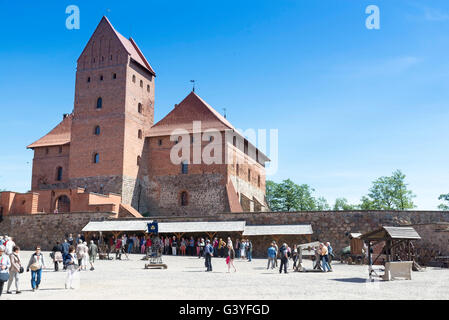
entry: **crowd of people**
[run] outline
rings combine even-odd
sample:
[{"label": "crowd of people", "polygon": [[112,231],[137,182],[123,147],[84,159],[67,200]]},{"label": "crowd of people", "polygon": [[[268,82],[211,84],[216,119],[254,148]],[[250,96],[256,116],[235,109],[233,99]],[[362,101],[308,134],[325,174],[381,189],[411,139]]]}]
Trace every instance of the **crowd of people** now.
[{"label": "crowd of people", "polygon": [[[283,273],[281,272],[287,273],[289,262],[291,259],[293,262],[292,269],[294,270],[298,267],[299,251],[296,244],[291,248],[285,243],[279,248],[276,242],[277,241],[273,241],[267,251],[267,255],[268,259],[267,269],[275,269],[278,265],[278,259],[280,259],[280,264],[279,273]],[[334,256],[333,249],[329,241],[325,244],[321,242],[318,248],[310,248],[315,251],[314,262],[314,269],[318,269],[324,272],[332,272],[332,267],[331,263]]]},{"label": "crowd of people", "polygon": [[[39,289],[42,277],[42,271],[46,266],[44,255],[42,254],[40,246],[36,247],[34,252],[26,265],[22,263],[20,255],[20,248],[14,243],[13,238],[6,235],[0,237],[0,296],[2,295],[5,283],[7,283],[6,294],[12,294],[11,288],[14,281],[16,295],[21,293],[19,285],[19,275],[25,272],[31,272],[31,288],[33,292]],[[98,250],[97,246],[92,239],[88,245],[83,236],[80,235],[74,240],[71,234],[62,243],[56,242],[50,254],[54,264],[54,271],[59,271],[59,264],[62,263],[63,267],[67,274],[65,284],[66,289],[73,288],[73,282],[74,276],[77,271],[86,270],[89,262],[91,271],[95,270],[94,265]]]}]

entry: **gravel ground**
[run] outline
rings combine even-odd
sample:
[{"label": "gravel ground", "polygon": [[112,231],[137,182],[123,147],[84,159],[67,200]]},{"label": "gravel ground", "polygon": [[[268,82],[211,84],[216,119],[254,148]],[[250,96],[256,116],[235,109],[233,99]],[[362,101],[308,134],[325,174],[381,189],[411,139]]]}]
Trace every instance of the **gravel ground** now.
[{"label": "gravel ground", "polygon": [[[164,256],[164,261],[168,266],[168,270],[156,269],[150,270],[144,269],[144,261],[140,260],[143,255],[131,255],[130,260],[116,261],[97,260],[95,271],[83,271],[79,273],[79,278],[74,290],[64,289],[65,271],[53,272],[49,252],[44,252],[48,269],[43,270],[40,290],[31,292],[30,273],[23,273],[20,278],[22,294],[16,296],[13,284],[13,294],[6,294],[6,283],[1,299],[11,300],[28,299],[134,299],[216,299],[220,300],[233,299],[393,299],[449,299],[449,269],[427,268],[426,272],[413,272],[411,281],[404,280],[367,283],[367,266],[351,266],[334,263],[334,272],[322,273],[300,273],[291,271],[287,274],[279,274],[278,270],[266,270],[266,259],[255,259],[251,262],[243,261],[235,261],[238,272],[227,273],[227,267],[223,258],[213,258],[213,272],[205,272],[204,260],[193,257],[180,257]],[[22,261],[28,261],[32,252],[24,250],[21,254]],[[311,262],[306,260],[306,267],[311,267]]]}]

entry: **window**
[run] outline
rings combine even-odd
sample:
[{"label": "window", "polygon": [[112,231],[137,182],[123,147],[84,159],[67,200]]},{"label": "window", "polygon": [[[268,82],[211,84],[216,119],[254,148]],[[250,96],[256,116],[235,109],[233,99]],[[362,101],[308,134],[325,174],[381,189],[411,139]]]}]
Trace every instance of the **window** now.
[{"label": "window", "polygon": [[159,139],[158,141],[158,145],[161,146],[162,146],[162,139]]},{"label": "window", "polygon": [[139,129],[138,132],[138,138],[141,139],[142,139],[143,133],[142,135],[142,130]]},{"label": "window", "polygon": [[136,80],[136,76],[134,74],[132,77],[132,80],[135,84]]},{"label": "window", "polygon": [[181,165],[181,173],[184,174],[188,174],[188,165],[187,161],[183,161]]},{"label": "window", "polygon": [[111,78],[116,79],[117,76],[116,73],[113,73],[113,77]]},{"label": "window", "polygon": [[94,130],[94,134],[96,135],[100,135],[101,129],[100,131],[100,126],[96,126]]},{"label": "window", "polygon": [[260,187],[260,181],[261,183],[260,179],[261,181],[260,176],[260,175],[258,175],[258,187]]},{"label": "window", "polygon": [[209,136],[209,142],[212,142],[213,140],[213,136]]},{"label": "window", "polygon": [[100,76],[100,81],[103,81],[103,75]]},{"label": "window", "polygon": [[143,87],[143,82],[144,81],[140,80],[140,87],[144,88]]},{"label": "window", "polygon": [[114,59],[113,58],[112,54],[111,56],[110,54],[110,60]]},{"label": "window", "polygon": [[233,146],[236,147],[236,136],[234,136],[233,139]]},{"label": "window", "polygon": [[102,56],[102,61],[104,61],[104,56]]},{"label": "window", "polygon": [[140,102],[138,105],[138,112],[141,113],[142,113],[142,105]]},{"label": "window", "polygon": [[180,195],[181,202],[181,206],[187,206],[188,202],[188,195],[186,191],[182,191],[184,192],[181,192],[181,197]]},{"label": "window", "polygon": [[239,173],[239,164],[236,164],[236,174],[238,177]]},{"label": "window", "polygon": [[99,163],[99,154],[97,153],[95,153],[93,159],[93,163]]},{"label": "window", "polygon": [[137,156],[137,166],[140,166],[141,158],[140,156]]},{"label": "window", "polygon": [[58,167],[57,170],[57,175],[56,180],[58,181],[62,181],[63,172],[63,168],[62,167]]},{"label": "window", "polygon": [[252,170],[248,169],[248,180],[250,183],[251,179],[251,171]]},{"label": "window", "polygon": [[48,146],[45,150],[45,151],[48,156],[49,152],[49,150]]},{"label": "window", "polygon": [[147,85],[147,92],[150,92],[150,85]]},{"label": "window", "polygon": [[247,156],[248,154],[248,142],[246,139],[244,142],[244,152]]},{"label": "window", "polygon": [[62,153],[63,149],[62,146],[59,146],[59,148],[58,152],[61,153]]},{"label": "window", "polygon": [[102,99],[100,96],[97,100],[96,108],[99,109],[103,108],[102,107]]},{"label": "window", "polygon": [[90,83],[91,78],[89,76],[87,79],[88,84],[89,83]]}]

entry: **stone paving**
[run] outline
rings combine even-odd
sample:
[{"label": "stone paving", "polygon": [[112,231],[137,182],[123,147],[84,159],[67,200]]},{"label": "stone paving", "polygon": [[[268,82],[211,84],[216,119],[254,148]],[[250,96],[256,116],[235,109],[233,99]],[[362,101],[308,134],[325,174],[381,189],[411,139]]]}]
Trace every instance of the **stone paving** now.
[{"label": "stone paving", "polygon": [[[300,273],[291,271],[291,262],[288,274],[279,274],[278,270],[266,270],[266,259],[255,259],[251,262],[235,260],[237,272],[228,273],[224,258],[213,258],[213,272],[205,272],[204,260],[194,257],[164,256],[164,261],[168,266],[167,270],[152,270],[144,269],[144,261],[140,260],[142,255],[131,255],[129,260],[96,261],[96,271],[81,271],[76,289],[64,289],[65,271],[54,272],[49,253],[45,252],[47,266],[42,275],[42,282],[39,291],[31,292],[30,273],[23,273],[20,278],[22,294],[16,295],[13,287],[13,294],[6,294],[6,285],[1,299],[11,300],[28,299],[129,299],[187,299],[191,300],[214,299],[222,300],[233,299],[386,299],[449,299],[449,269],[427,268],[426,272],[413,272],[411,281],[404,280],[367,283],[367,266],[351,266],[334,263],[334,272],[324,273]],[[21,252],[22,261],[28,261],[31,251]],[[306,260],[306,267],[311,267],[311,262]]]}]

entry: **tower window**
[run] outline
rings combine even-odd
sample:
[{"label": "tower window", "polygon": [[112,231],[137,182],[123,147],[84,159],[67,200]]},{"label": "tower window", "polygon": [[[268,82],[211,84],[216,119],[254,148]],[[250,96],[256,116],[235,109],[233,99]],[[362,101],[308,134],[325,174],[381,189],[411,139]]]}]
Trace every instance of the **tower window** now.
[{"label": "tower window", "polygon": [[239,173],[239,164],[236,164],[236,174],[238,177]]},{"label": "tower window", "polygon": [[141,161],[141,157],[139,156],[137,156],[137,166],[140,166]]},{"label": "tower window", "polygon": [[159,139],[158,141],[158,145],[161,146],[162,146],[162,139]]},{"label": "tower window", "polygon": [[104,56],[102,56],[102,61],[104,61]]},{"label": "tower window", "polygon": [[233,138],[233,146],[236,147],[236,140],[237,140],[235,135]]},{"label": "tower window", "polygon": [[96,135],[100,135],[101,129],[100,131],[100,126],[96,126],[94,130],[94,134]]},{"label": "tower window", "polygon": [[100,76],[100,81],[103,81],[103,75]]},{"label": "tower window", "polygon": [[142,130],[139,129],[138,132],[138,138],[141,139],[142,139]]},{"label": "tower window", "polygon": [[184,174],[188,174],[188,165],[187,161],[183,161],[181,165],[181,173]]},{"label": "tower window", "polygon": [[181,199],[181,206],[187,206],[188,202],[188,195],[186,191],[182,191],[184,192],[181,192],[180,201]]},{"label": "tower window", "polygon": [[150,92],[150,85],[147,85],[147,92]]},{"label": "tower window", "polygon": [[113,73],[113,77],[111,78],[116,79],[117,76],[116,73]]},{"label": "tower window", "polygon": [[142,105],[140,102],[138,105],[138,112],[141,113],[142,113]]},{"label": "tower window", "polygon": [[95,153],[93,159],[93,163],[99,163],[99,154],[97,153]]},{"label": "tower window", "polygon": [[49,150],[48,146],[45,150],[45,151],[48,156],[49,152]]},{"label": "tower window", "polygon": [[261,183],[260,179],[261,181],[260,176],[260,175],[258,175],[258,187],[260,187],[260,181]]},{"label": "tower window", "polygon": [[136,80],[136,76],[134,74],[132,77],[132,80],[135,84]]},{"label": "tower window", "polygon": [[97,100],[96,108],[99,109],[103,108],[102,107],[102,99],[100,96]]},{"label": "tower window", "polygon": [[252,170],[248,169],[248,180],[250,183],[251,179],[251,171]]},{"label": "tower window", "polygon": [[144,81],[140,80],[140,87],[143,87],[143,82]]},{"label": "tower window", "polygon": [[62,153],[63,149],[62,146],[59,146],[59,151],[58,149],[59,153]]},{"label": "tower window", "polygon": [[57,170],[57,175],[56,179],[57,181],[61,181],[62,179],[63,173],[63,169],[62,167],[58,167]]},{"label": "tower window", "polygon": [[87,79],[88,84],[89,83],[90,83],[91,78],[89,76]]},{"label": "tower window", "polygon": [[110,56],[110,60],[112,60],[113,56],[111,54]]}]

